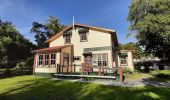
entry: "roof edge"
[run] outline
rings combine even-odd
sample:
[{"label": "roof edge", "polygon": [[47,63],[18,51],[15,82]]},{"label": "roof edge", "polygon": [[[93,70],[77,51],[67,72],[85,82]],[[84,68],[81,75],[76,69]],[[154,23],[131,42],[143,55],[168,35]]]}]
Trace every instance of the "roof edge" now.
[{"label": "roof edge", "polygon": [[[64,32],[73,27],[73,26],[74,25],[70,25],[68,26],[59,32],[57,33],[53,36],[45,41],[45,43],[48,43],[61,36]],[[82,24],[75,23],[77,24],[73,24],[76,26],[79,26],[91,28],[94,29],[92,28],[96,29],[110,32],[111,33],[116,33],[116,30],[108,29],[99,27],[93,26]]]}]

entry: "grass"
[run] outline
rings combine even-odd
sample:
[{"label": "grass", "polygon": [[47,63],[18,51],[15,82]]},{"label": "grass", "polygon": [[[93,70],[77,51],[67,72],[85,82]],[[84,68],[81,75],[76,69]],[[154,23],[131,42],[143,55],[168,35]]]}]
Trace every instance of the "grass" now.
[{"label": "grass", "polygon": [[74,82],[62,81],[52,80],[45,78],[35,77],[31,75],[26,75],[28,76],[18,76],[10,78],[0,79],[0,100],[126,100],[169,100],[170,94],[170,88],[156,87],[123,87],[107,86],[95,84],[84,83]]},{"label": "grass", "polygon": [[144,73],[137,71],[135,71],[135,72],[131,74],[127,73],[124,74],[125,78],[126,79],[130,79],[134,80],[142,78],[149,78],[154,77],[148,73]]}]

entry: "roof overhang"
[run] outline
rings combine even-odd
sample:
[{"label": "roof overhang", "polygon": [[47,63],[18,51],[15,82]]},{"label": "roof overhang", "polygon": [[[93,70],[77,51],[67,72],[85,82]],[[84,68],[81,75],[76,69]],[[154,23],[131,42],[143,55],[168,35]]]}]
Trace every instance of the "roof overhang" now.
[{"label": "roof overhang", "polygon": [[32,53],[56,53],[58,49],[59,50],[60,50],[67,47],[72,46],[70,45],[64,45],[62,46],[58,46],[46,48],[35,50],[32,51]]}]

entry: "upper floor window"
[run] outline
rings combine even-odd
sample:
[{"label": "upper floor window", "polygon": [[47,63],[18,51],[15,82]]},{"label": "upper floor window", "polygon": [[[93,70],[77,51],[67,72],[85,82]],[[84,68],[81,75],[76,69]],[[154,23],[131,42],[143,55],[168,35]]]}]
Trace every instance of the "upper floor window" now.
[{"label": "upper floor window", "polygon": [[83,41],[87,41],[87,32],[83,32],[85,33],[81,33],[80,36],[80,41],[85,42]]},{"label": "upper floor window", "polygon": [[88,37],[87,36],[89,32],[89,28],[81,28],[78,30],[80,37],[80,42],[83,42],[88,41]]},{"label": "upper floor window", "polygon": [[71,36],[69,35],[67,35],[63,38],[65,38],[65,43],[67,44],[71,43]]}]

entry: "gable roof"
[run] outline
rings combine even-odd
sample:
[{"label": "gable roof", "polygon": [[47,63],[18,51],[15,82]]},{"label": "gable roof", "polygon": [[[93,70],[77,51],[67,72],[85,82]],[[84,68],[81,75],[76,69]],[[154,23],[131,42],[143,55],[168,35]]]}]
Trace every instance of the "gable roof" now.
[{"label": "gable roof", "polygon": [[[96,30],[101,31],[103,31],[109,33],[116,33],[116,31],[115,30],[103,28],[99,27],[91,26],[83,24],[73,24],[76,26],[85,27]],[[72,28],[74,26],[72,25],[66,27],[58,33],[53,36],[46,41],[46,43],[48,43],[56,39],[64,34],[64,32]]]}]

